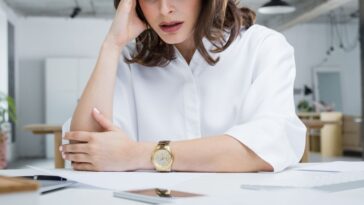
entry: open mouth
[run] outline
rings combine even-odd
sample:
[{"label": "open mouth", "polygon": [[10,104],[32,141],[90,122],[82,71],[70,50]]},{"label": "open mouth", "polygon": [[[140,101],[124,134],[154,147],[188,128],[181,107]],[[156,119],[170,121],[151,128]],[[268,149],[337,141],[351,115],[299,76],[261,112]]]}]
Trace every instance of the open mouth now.
[{"label": "open mouth", "polygon": [[163,22],[160,24],[160,28],[165,32],[171,33],[169,32],[175,32],[179,30],[182,26],[184,22],[178,21],[174,21],[172,22]]}]

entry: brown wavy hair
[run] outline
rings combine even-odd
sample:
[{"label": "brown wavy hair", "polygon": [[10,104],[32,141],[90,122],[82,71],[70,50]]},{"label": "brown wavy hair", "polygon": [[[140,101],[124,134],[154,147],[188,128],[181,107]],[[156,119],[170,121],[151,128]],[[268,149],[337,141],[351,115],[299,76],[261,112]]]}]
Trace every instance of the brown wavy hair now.
[{"label": "brown wavy hair", "polygon": [[[238,36],[242,27],[247,29],[255,23],[256,14],[248,8],[238,8],[236,0],[201,0],[202,2],[201,10],[195,27],[194,38],[196,48],[209,65],[215,65],[219,60],[219,56],[215,59],[212,58],[204,46],[202,41],[205,36],[215,47],[210,51],[213,53],[218,53],[223,51],[228,48],[231,44]],[[126,63],[137,63],[148,67],[159,66],[167,66],[171,60],[175,59],[175,53],[173,45],[165,43],[153,29],[147,29],[136,38],[136,50],[131,59],[125,58]],[[136,8],[138,17],[147,24],[147,20],[144,16],[139,4],[138,2]],[[114,5],[115,9],[119,6],[120,0],[114,0]],[[224,32],[229,32],[230,34],[228,39],[224,38]]]}]

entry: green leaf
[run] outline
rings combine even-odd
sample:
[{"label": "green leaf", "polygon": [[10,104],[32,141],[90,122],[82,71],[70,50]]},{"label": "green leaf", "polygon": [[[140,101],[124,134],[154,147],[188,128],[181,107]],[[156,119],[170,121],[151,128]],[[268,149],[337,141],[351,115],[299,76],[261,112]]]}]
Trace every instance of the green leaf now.
[{"label": "green leaf", "polygon": [[8,105],[10,112],[13,112],[11,113],[16,114],[16,108],[14,99],[11,97],[9,96],[7,97]]},{"label": "green leaf", "polygon": [[[0,91],[0,114],[2,118],[2,119],[0,122],[0,124],[5,122],[5,116],[6,112],[8,114],[11,121],[15,123],[16,121],[16,107],[15,102],[13,98],[7,95],[3,92]],[[2,102],[6,102],[7,104],[7,108],[1,105]]]},{"label": "green leaf", "polygon": [[11,121],[15,123],[16,123],[17,119],[16,118],[16,114],[14,112],[10,112],[8,113]]}]

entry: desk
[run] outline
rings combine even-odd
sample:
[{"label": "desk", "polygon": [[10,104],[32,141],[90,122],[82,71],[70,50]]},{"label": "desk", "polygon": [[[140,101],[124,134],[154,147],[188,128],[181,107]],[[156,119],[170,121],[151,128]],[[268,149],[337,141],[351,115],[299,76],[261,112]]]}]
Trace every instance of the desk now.
[{"label": "desk", "polygon": [[[216,175],[207,174],[198,178],[187,181],[174,187],[177,190],[193,192],[209,195],[209,197],[197,199],[190,199],[186,201],[181,201],[180,204],[262,204],[278,205],[287,204],[303,204],[301,205],[314,204],[324,205],[327,204],[334,205],[339,204],[362,205],[364,200],[364,187],[345,191],[330,193],[315,191],[308,189],[290,189],[271,191],[264,191],[244,190],[240,188],[245,179],[257,176],[253,173],[240,174],[214,174]],[[141,203],[113,197],[112,191],[95,188],[85,185],[77,184],[75,186],[40,196],[40,205],[64,205],[81,204],[94,205],[105,204],[109,205],[132,204],[144,204]],[[34,174],[41,174],[37,171],[28,169],[22,169],[18,170],[0,170],[0,175],[16,176]],[[279,176],[280,173],[276,174],[272,173],[259,173],[260,180]],[[285,172],[298,172],[293,170],[289,170]]]},{"label": "desk", "polygon": [[[305,125],[307,129],[306,136],[306,143],[304,153],[301,162],[309,162],[310,143],[311,139],[311,131],[315,129],[320,130],[322,134],[322,129],[326,126],[334,126],[334,131],[336,131],[335,129],[339,124],[341,127],[341,122],[335,121],[326,121],[314,119],[302,119],[302,121]],[[333,154],[326,154],[329,153],[339,153],[343,152],[341,146],[337,146],[337,141],[338,137],[341,141],[341,135],[337,137],[337,134],[333,133],[333,127],[326,129],[325,133],[327,134],[321,136],[321,141],[326,140],[323,142],[321,142],[321,149],[325,146],[325,150],[321,150],[321,152],[324,156],[330,156]]]},{"label": "desk", "polygon": [[32,124],[24,127],[24,130],[31,131],[33,134],[38,135],[54,134],[55,139],[54,140],[54,155],[55,159],[54,160],[55,164],[55,168],[64,168],[65,166],[65,162],[63,159],[59,150],[59,147],[62,143],[62,126],[57,125],[37,124]]},{"label": "desk", "polygon": [[306,143],[304,153],[302,157],[301,162],[308,162],[309,160],[310,144],[311,130],[316,129],[321,129],[324,125],[324,123],[320,120],[315,120],[309,119],[311,120],[303,119],[302,121],[305,125],[307,129],[306,134]]}]

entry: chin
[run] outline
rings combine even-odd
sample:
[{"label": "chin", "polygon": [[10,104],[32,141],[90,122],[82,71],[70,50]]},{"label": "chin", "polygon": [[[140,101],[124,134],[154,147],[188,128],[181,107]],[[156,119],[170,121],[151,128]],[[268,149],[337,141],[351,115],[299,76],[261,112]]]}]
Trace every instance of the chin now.
[{"label": "chin", "polygon": [[167,35],[169,34],[165,35],[167,34],[158,35],[160,36],[160,37],[165,43],[170,44],[179,44],[183,42],[187,39],[187,36],[175,34]]}]

